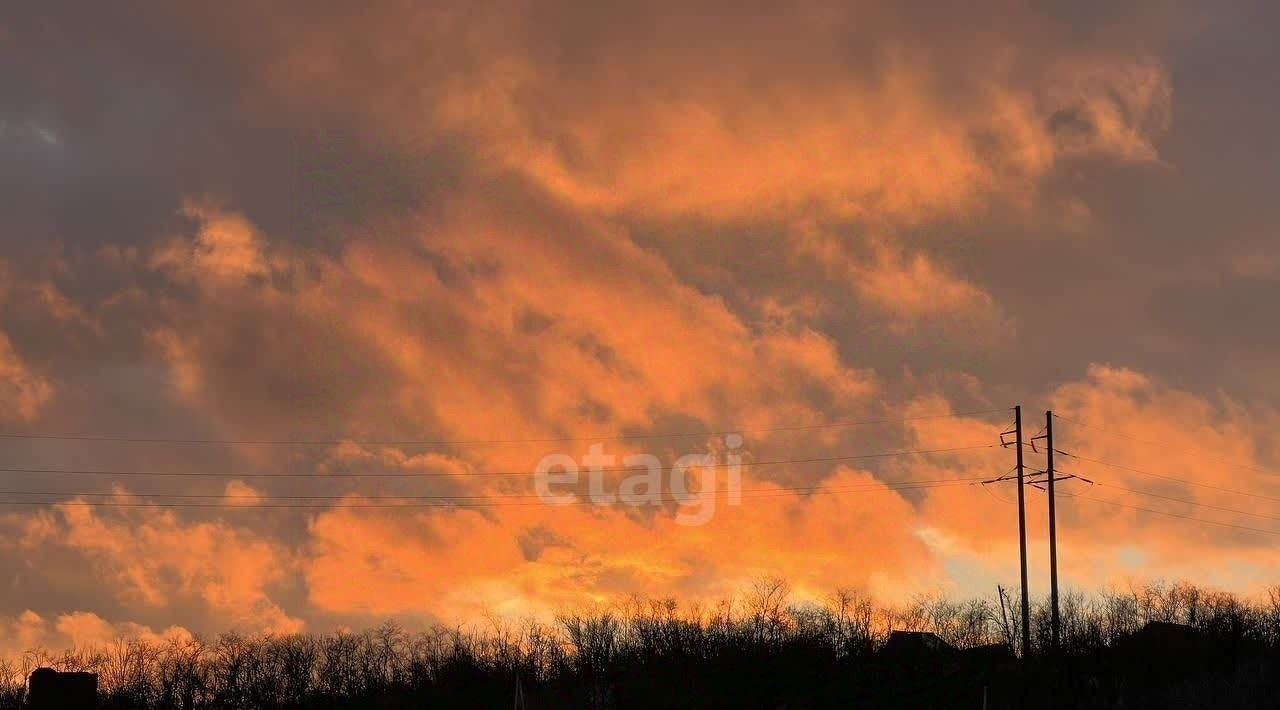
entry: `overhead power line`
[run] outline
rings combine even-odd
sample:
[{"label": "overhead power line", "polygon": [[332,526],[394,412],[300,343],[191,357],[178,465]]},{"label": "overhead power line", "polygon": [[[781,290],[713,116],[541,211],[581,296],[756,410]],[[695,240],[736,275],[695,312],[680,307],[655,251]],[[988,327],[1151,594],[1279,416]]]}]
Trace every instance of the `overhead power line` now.
[{"label": "overhead power line", "polygon": [[348,438],[328,439],[234,439],[150,437],[122,435],[75,433],[38,433],[6,432],[0,433],[0,439],[71,441],[197,445],[274,445],[299,446],[351,444],[381,446],[438,446],[573,442],[578,441],[637,440],[672,438],[698,438],[750,433],[773,433],[851,427],[972,416],[1008,411],[1008,407],[928,415],[819,423],[814,424],[756,428],[728,428],[718,430],[604,435],[497,439],[417,440],[364,440]]},{"label": "overhead power line", "polygon": [[1206,454],[1181,447],[1166,442],[1138,437],[1118,432],[1102,427],[1086,423],[1076,419],[1062,416],[1055,413],[1053,417],[1077,426],[1096,431],[1109,438],[1123,439],[1147,445],[1160,447],[1165,450],[1170,450],[1205,460],[1259,473],[1271,475],[1277,475],[1275,471],[1253,465]]},{"label": "overhead power line", "polygon": [[[411,495],[385,494],[367,495],[354,492],[335,495],[235,494],[198,494],[131,492],[68,492],[44,491],[0,491],[0,496],[41,496],[59,498],[101,497],[110,498],[136,499],[140,498],[174,500],[285,501],[301,500],[338,501],[353,499],[372,501],[440,500],[445,501],[523,499],[541,499],[541,494],[529,493]],[[978,478],[959,478],[894,483],[793,486],[743,489],[740,493],[745,497],[758,493],[831,491],[840,492],[868,490],[873,491],[885,487],[893,489],[909,489],[921,484],[932,484],[967,485]],[[705,494],[692,490],[684,496],[696,498]],[[713,494],[728,494],[728,490],[716,489]],[[578,493],[582,492],[565,489],[562,494]],[[672,499],[679,500],[682,496],[676,495]]]},{"label": "overhead power line", "polygon": [[[0,506],[46,506],[161,508],[228,508],[247,509],[262,508],[311,509],[324,510],[354,508],[379,508],[488,507],[547,505],[545,501],[498,502],[499,500],[526,496],[507,496],[441,497],[442,499],[421,500],[424,497],[404,496],[362,497],[356,502],[339,502],[335,505],[315,503],[285,503],[271,502],[278,500],[295,500],[292,496],[262,497],[269,502],[224,502],[192,503],[184,502],[53,500],[27,501],[0,500]],[[743,500],[792,496],[798,492],[830,492],[836,494],[918,490],[967,486],[977,479],[962,478],[880,484],[857,487],[832,486],[794,487],[743,491]],[[664,496],[657,499],[660,503],[685,503],[702,501],[727,492],[718,490],[705,493],[691,493],[681,496]],[[600,505],[602,503],[586,498],[573,501],[576,505]],[[53,495],[46,493],[6,492],[0,495]],[[232,496],[222,500],[252,500],[246,496]],[[199,496],[174,495],[175,499],[199,498]],[[653,498],[645,496],[639,504],[651,503]],[[620,500],[608,505],[629,505]],[[397,500],[402,502],[364,502]],[[143,494],[136,497],[158,497]],[[127,494],[110,494],[123,497]]]},{"label": "overhead power line", "polygon": [[1158,493],[1108,484],[1098,483],[1100,487],[1108,488],[1125,492],[1202,508],[1271,520],[1280,521],[1280,516],[1263,513],[1232,508],[1160,494]]},{"label": "overhead power line", "polygon": [[1276,502],[1280,502],[1280,497],[1273,496],[1199,482],[1182,478],[1103,460],[1057,450],[1056,453],[1082,461],[1093,463],[1146,476],[1172,481],[1189,486],[1215,490],[1223,492]]},{"label": "overhead power line", "polygon": [[[199,477],[222,478],[405,478],[446,477],[459,478],[489,476],[532,476],[532,470],[478,471],[459,473],[433,471],[421,472],[404,471],[384,472],[272,472],[268,473],[191,471],[155,471],[49,468],[0,467],[0,473],[24,473],[44,475],[131,477]],[[837,456],[751,461],[745,461],[735,464],[720,462],[700,466],[696,468],[723,468],[731,466],[754,467],[773,465],[792,465],[874,459],[900,456],[937,454],[997,448],[995,444],[926,449],[912,449]],[[602,473],[628,472],[644,468],[641,466],[600,467]]]},{"label": "overhead power line", "polygon": [[[33,495],[67,497],[81,497],[94,496],[124,498],[249,500],[342,500],[350,498],[358,498],[362,500],[452,500],[526,498],[541,498],[538,493],[505,493],[470,495],[464,494],[439,494],[435,495],[391,494],[368,495],[352,492],[334,495],[242,494],[191,494],[107,491],[93,492],[21,491],[0,491],[0,496],[17,495]],[[878,489],[885,486],[894,487],[947,483],[959,484],[982,480],[974,477],[934,479],[832,485],[786,486],[761,487],[742,489],[741,494],[782,491],[805,492],[809,491]],[[699,495],[696,491],[688,495]],[[719,492],[728,492],[720,488]]]},{"label": "overhead power line", "polygon": [[1280,530],[1265,529],[1223,522],[1156,509],[1122,503],[1105,499],[1081,495],[1073,495],[1073,499],[1092,501],[1123,508],[1174,518],[1247,531],[1273,535],[1280,535]]}]

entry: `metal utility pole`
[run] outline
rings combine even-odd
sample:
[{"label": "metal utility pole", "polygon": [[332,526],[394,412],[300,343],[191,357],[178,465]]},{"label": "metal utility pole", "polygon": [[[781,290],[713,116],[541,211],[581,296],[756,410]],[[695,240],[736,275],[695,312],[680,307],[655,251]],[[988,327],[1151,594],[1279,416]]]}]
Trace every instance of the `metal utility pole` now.
[{"label": "metal utility pole", "polygon": [[1045,435],[1046,441],[1048,515],[1050,574],[1050,584],[1052,647],[1056,654],[1060,643],[1060,624],[1056,530],[1056,515],[1055,484],[1056,474],[1054,462],[1053,412],[1049,409],[1046,413]]},{"label": "metal utility pole", "polygon": [[1016,469],[1020,559],[1021,589],[1022,653],[1024,659],[1029,657],[1031,648],[1030,635],[1029,601],[1025,504],[1024,465],[1021,405],[1014,406],[1015,422]]}]

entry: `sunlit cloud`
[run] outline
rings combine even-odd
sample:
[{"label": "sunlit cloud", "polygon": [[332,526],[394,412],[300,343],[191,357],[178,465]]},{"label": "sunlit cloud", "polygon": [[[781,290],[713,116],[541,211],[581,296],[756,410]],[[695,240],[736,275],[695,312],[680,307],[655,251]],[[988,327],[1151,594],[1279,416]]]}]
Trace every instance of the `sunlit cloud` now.
[{"label": "sunlit cloud", "polygon": [[[948,12],[930,4],[807,2],[785,8],[666,2],[593,8],[577,1],[468,7],[448,2],[419,7],[376,3],[359,11],[279,6],[247,12],[236,3],[160,10],[120,38],[82,43],[85,58],[22,78],[24,94],[2,134],[15,159],[0,166],[0,417],[8,433],[66,434],[72,438],[3,440],[16,492],[35,489],[60,505],[18,504],[0,514],[0,527],[19,542],[0,602],[0,633],[21,647],[236,630],[282,632],[378,622],[537,617],[639,595],[713,602],[764,576],[784,576],[800,599],[850,585],[890,598],[931,590],[983,595],[1017,575],[1017,540],[1008,484],[981,485],[1010,471],[1013,451],[997,447],[1013,403],[1024,404],[1030,434],[1050,406],[1063,416],[1059,437],[1063,469],[1093,481],[1063,483],[1063,578],[1081,588],[1135,576],[1198,576],[1229,589],[1254,590],[1277,571],[1258,533],[1280,509],[1237,488],[1280,497],[1263,473],[1280,465],[1272,431],[1274,340],[1260,328],[1223,330],[1224,314],[1264,312],[1276,293],[1268,205],[1231,206],[1197,172],[1177,163],[1204,159],[1224,133],[1178,112],[1199,79],[1181,67],[1162,8],[1140,7],[1122,22],[1106,8],[1054,12],[1000,2]],[[545,455],[652,454],[665,465],[685,454],[723,454],[728,430],[745,430],[745,460],[743,505],[719,504],[701,525],[681,525],[679,505],[550,507],[533,500],[532,470]],[[0,50],[39,67],[54,40],[30,20],[0,40]],[[1033,572],[1045,566],[1044,497],[1030,490]],[[75,149],[76,166],[51,174],[27,144]],[[1223,218],[1212,260],[1197,249],[1206,231],[1198,209]],[[1188,350],[1219,341],[1222,362],[1185,363]],[[1251,364],[1249,386],[1218,380],[1234,361]],[[1260,215],[1246,238],[1230,228],[1239,214]],[[188,37],[180,54],[156,35]]]}]

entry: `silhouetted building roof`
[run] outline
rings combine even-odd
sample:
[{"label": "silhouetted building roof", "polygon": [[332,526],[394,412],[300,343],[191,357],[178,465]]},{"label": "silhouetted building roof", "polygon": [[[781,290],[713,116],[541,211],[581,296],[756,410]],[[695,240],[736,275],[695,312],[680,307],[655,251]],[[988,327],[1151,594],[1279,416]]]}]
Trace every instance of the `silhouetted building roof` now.
[{"label": "silhouetted building roof", "polygon": [[1196,627],[1166,622],[1150,622],[1135,632],[1117,639],[1112,647],[1113,658],[1120,663],[1139,670],[1145,674],[1165,675],[1182,672],[1200,666],[1214,655],[1214,645]]},{"label": "silhouetted building roof", "polygon": [[914,658],[955,654],[956,649],[948,643],[932,632],[910,631],[892,631],[881,652],[885,656],[893,658]]},{"label": "silhouetted building roof", "polygon": [[50,668],[38,668],[28,676],[27,697],[27,707],[33,710],[90,710],[96,706],[98,676],[94,673],[82,672],[60,672]]},{"label": "silhouetted building roof", "polygon": [[1146,649],[1182,650],[1196,645],[1203,639],[1200,631],[1194,627],[1182,624],[1158,621],[1148,623],[1137,631],[1118,640],[1118,645]]}]

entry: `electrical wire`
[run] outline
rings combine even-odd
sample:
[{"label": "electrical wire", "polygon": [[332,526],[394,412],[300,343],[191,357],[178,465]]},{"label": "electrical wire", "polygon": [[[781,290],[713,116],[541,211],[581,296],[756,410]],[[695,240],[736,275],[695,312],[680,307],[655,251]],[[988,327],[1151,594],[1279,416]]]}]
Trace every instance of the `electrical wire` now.
[{"label": "electrical wire", "polygon": [[1185,485],[1203,488],[1276,502],[1280,502],[1280,497],[1273,496],[1198,482],[1186,479],[1158,473],[1103,460],[1066,452],[1055,449],[1055,453],[1082,461],[1093,463],[1121,470],[1180,483]]},{"label": "electrical wire", "polygon": [[[484,500],[454,499],[422,501],[412,497],[388,496],[376,500],[409,500],[414,502],[387,503],[341,502],[333,506],[314,503],[189,503],[185,502],[163,503],[144,501],[113,501],[57,500],[23,501],[0,500],[0,506],[46,506],[159,508],[304,509],[327,510],[353,508],[412,508],[457,507],[556,506],[545,501],[494,502],[493,499],[517,496],[491,496]],[[917,482],[871,485],[865,488],[820,487],[805,487],[770,489],[753,489],[754,495],[742,495],[745,500],[791,496],[798,492],[865,493],[935,489],[970,485],[972,479],[941,479],[933,482]],[[693,492],[679,496],[659,497],[656,502],[665,503],[685,503],[709,500],[707,494]],[[639,505],[655,502],[653,497],[643,495],[635,504],[620,500],[608,504],[589,499],[574,500],[568,504],[611,505]],[[282,496],[273,500],[292,500],[292,497]],[[728,491],[710,491],[715,496]]]},{"label": "electrical wire", "polygon": [[1208,455],[1160,441],[1137,437],[1113,431],[1072,418],[1059,415],[1055,412],[1054,417],[1083,428],[1099,432],[1105,436],[1112,438],[1123,439],[1178,452],[1201,459],[1269,475],[1278,475],[1275,471],[1249,464]]},{"label": "electrical wire", "polygon": [[[292,472],[278,473],[183,471],[152,471],[87,469],[0,467],[0,473],[23,473],[48,475],[131,477],[185,477],[240,478],[415,478],[445,477],[458,478],[490,476],[529,476],[534,474],[531,470],[508,471],[475,471],[466,473],[397,471],[393,472]],[[792,465],[886,458],[898,456],[939,454],[998,448],[996,444],[927,449],[913,449],[838,456],[739,462],[735,464],[720,462],[696,466],[690,468],[723,468],[732,466],[753,467],[772,465]],[[605,473],[633,471],[643,466],[600,467],[599,471]]]},{"label": "electrical wire", "polygon": [[1207,503],[1164,495],[1157,493],[1102,483],[1097,483],[1099,487],[1109,488],[1135,494],[1203,508],[1271,520],[1280,521],[1280,516],[1214,505]]},{"label": "electrical wire", "polygon": [[[104,492],[0,491],[0,495],[84,497],[93,496],[131,498],[138,497],[172,499],[264,500],[340,500],[355,497],[365,500],[442,500],[475,499],[540,498],[540,494],[511,493],[476,495],[448,494],[432,495],[364,495],[357,493],[348,493],[337,495],[234,494],[193,494],[108,491]],[[919,484],[954,483],[966,483],[983,479],[976,477],[962,478],[932,479],[837,485],[787,486],[743,489],[741,493],[785,491],[806,492],[810,491],[876,489],[884,485],[895,486],[909,486]]]},{"label": "electrical wire", "polygon": [[771,433],[815,430],[971,416],[1007,411],[1008,407],[896,418],[887,418],[759,428],[733,428],[707,431],[589,436],[500,439],[422,440],[368,440],[346,439],[286,440],[254,439],[215,439],[148,437],[101,434],[0,432],[0,439],[15,439],[127,443],[150,443],[192,445],[272,445],[299,446],[348,444],[379,446],[449,446],[620,440],[637,440],[671,438],[698,438],[750,433]]},{"label": "electrical wire", "polygon": [[1273,535],[1280,535],[1280,530],[1273,530],[1217,521],[1150,508],[1122,503],[1110,500],[1081,495],[1071,496],[1077,499],[1091,501],[1158,515],[1235,529]]}]

